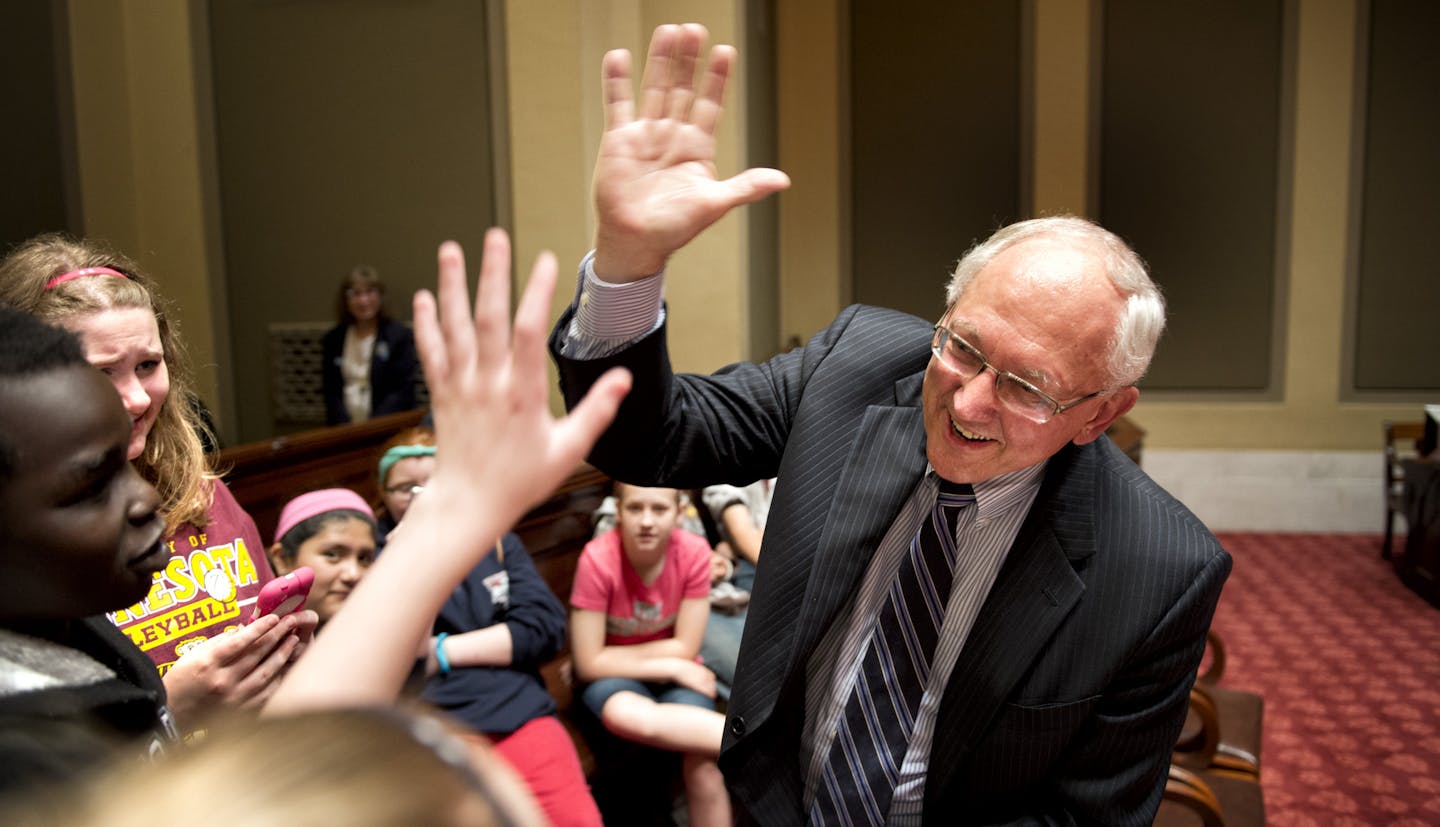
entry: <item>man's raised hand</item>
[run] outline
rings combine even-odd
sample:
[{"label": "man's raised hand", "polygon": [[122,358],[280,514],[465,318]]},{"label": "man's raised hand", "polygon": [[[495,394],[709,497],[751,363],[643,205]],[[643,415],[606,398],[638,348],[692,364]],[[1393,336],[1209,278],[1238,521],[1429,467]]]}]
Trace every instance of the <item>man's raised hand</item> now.
[{"label": "man's raised hand", "polygon": [[623,49],[606,53],[603,69],[605,128],[593,178],[598,222],[594,267],[597,275],[609,282],[627,282],[658,272],[670,256],[731,209],[789,187],[789,178],[779,170],[754,167],[725,180],[718,180],[715,165],[715,133],[723,108],[724,89],[736,54],[731,46],[714,46],[697,92],[694,73],[708,32],[700,24],[661,25],[653,33],[637,103],[631,87],[631,55]]}]

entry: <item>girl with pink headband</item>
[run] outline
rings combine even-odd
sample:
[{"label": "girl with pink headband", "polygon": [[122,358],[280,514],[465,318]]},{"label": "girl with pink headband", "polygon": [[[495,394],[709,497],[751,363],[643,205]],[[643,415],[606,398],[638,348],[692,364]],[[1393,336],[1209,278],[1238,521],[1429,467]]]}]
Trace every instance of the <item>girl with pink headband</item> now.
[{"label": "girl with pink headband", "polygon": [[306,566],[314,572],[314,579],[308,596],[302,608],[315,610],[322,626],[337,613],[352,590],[367,572],[376,555],[375,516],[368,503],[353,491],[341,487],[308,492],[293,499],[281,510],[274,541],[267,552],[276,574],[284,575]]},{"label": "girl with pink headband", "polygon": [[46,282],[45,289],[50,290],[60,285],[78,278],[100,275],[105,275],[122,278],[129,278],[124,274],[110,267],[100,266],[88,267],[70,271],[54,277]]}]

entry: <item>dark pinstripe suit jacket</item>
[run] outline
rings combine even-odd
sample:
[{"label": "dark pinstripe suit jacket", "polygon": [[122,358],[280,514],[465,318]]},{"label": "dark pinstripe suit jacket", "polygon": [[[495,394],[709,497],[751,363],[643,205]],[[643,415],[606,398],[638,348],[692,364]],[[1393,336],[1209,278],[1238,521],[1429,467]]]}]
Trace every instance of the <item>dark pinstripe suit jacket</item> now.
[{"label": "dark pinstripe suit jacket", "polygon": [[[1207,630],[1232,561],[1202,524],[1103,437],[1093,444],[1067,447],[1049,461],[1039,494],[962,651],[941,704],[926,783],[926,823],[1151,823]],[[927,465],[920,398],[931,330],[929,323],[894,311],[853,305],[806,346],[765,363],[732,365],[711,376],[671,375],[662,329],[611,358],[577,363],[557,355],[570,316],[562,318],[552,339],[567,403],[574,404],[596,376],[614,364],[627,365],[637,380],[616,421],[592,453],[591,462],[623,481],[688,487],[778,477],[744,636],[720,762],[743,820],[775,825],[801,823],[803,706],[806,659],[856,589],[875,548]]]}]

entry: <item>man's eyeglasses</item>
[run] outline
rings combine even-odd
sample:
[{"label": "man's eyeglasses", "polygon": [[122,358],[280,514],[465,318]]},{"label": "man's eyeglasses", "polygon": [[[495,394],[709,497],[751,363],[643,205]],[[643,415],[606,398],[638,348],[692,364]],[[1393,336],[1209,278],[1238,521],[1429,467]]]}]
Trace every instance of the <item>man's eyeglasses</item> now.
[{"label": "man's eyeglasses", "polygon": [[941,324],[935,324],[931,351],[941,363],[960,377],[963,382],[969,382],[987,370],[994,372],[996,397],[1004,407],[1038,424],[1044,424],[1053,417],[1088,400],[1104,394],[1104,388],[1068,403],[1061,403],[1021,377],[993,366],[984,354],[955,333]]},{"label": "man's eyeglasses", "polygon": [[407,502],[417,496],[425,490],[425,485],[412,482],[407,482],[387,487],[384,489],[387,494]]}]

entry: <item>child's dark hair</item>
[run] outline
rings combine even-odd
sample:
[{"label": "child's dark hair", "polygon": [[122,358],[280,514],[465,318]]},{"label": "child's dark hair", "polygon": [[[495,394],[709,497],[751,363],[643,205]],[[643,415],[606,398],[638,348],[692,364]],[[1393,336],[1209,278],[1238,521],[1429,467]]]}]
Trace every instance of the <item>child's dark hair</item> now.
[{"label": "child's dark hair", "polygon": [[319,533],[327,524],[344,520],[354,519],[364,522],[374,530],[375,522],[371,515],[357,510],[349,509],[336,509],[311,516],[297,523],[280,538],[280,555],[284,560],[293,561],[297,557],[300,547],[307,541]]},{"label": "child's dark hair", "polygon": [[76,365],[88,366],[81,343],[75,335],[64,329],[44,322],[29,314],[0,305],[0,378],[11,379]]},{"label": "child's dark hair", "polygon": [[[70,367],[81,366],[90,367],[78,338],[67,330],[48,324],[29,314],[0,305],[0,394],[13,381]],[[7,480],[12,473],[17,460],[13,446],[7,440],[7,435],[0,430],[0,481]]]}]

